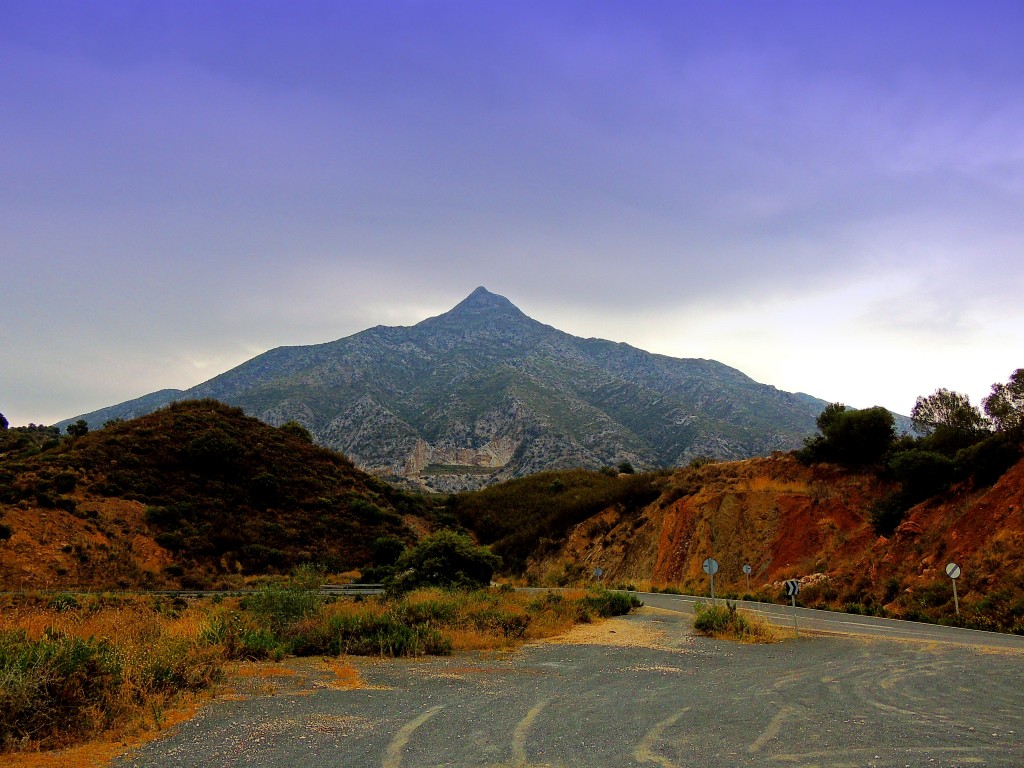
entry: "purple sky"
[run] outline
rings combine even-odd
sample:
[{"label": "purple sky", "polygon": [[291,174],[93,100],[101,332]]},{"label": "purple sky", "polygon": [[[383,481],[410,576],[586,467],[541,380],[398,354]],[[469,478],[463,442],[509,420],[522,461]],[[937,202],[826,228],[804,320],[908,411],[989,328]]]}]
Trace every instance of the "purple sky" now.
[{"label": "purple sky", "polygon": [[48,423],[167,387],[187,388],[274,346],[329,341],[377,324],[410,324],[450,308],[479,285],[506,296],[533,317],[577,335],[609,338],[673,356],[715,358],[767,383],[862,407],[879,404],[907,414],[917,396],[945,386],[979,398],[1024,363],[1024,8],[1021,2],[713,2],[702,0],[599,2],[355,2],[0,0],[0,409],[13,424]]}]

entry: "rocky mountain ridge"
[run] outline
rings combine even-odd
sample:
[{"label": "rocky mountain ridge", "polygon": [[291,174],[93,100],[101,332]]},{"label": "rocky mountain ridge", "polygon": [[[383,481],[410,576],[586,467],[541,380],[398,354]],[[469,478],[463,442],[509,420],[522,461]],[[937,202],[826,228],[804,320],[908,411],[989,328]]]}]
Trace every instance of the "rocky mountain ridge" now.
[{"label": "rocky mountain ridge", "polygon": [[310,430],[318,444],[345,452],[361,469],[438,490],[466,489],[547,469],[579,466],[592,468],[628,462],[639,469],[678,466],[700,455],[731,460],[795,448],[812,432],[825,401],[755,382],[737,370],[711,360],[675,358],[649,353],[622,343],[576,337],[529,318],[505,298],[480,287],[449,312],[408,327],[379,326],[326,344],[276,348],[187,391],[167,390],[83,416],[95,429],[110,419],[136,416],[176,400],[210,398],[234,405],[274,426],[295,420]]}]

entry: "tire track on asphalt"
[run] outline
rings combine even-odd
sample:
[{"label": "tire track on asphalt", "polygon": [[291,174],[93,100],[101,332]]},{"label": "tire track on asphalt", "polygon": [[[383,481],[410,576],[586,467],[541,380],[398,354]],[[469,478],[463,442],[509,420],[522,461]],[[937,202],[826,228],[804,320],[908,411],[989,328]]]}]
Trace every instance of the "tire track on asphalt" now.
[{"label": "tire track on asphalt", "polygon": [[402,753],[414,732],[440,710],[443,709],[443,705],[438,705],[426,711],[418,717],[402,726],[388,745],[381,768],[400,768],[402,760]]},{"label": "tire track on asphalt", "polygon": [[513,755],[513,766],[520,768],[528,765],[526,753],[526,742],[529,731],[534,721],[543,709],[547,707],[551,700],[548,697],[537,702],[527,713],[514,729],[512,749]]},{"label": "tire track on asphalt", "polygon": [[781,731],[782,727],[792,718],[796,716],[797,712],[796,708],[788,706],[783,706],[776,714],[769,723],[763,732],[747,748],[747,752],[751,754],[756,754],[763,748],[768,741],[777,737]]},{"label": "tire track on asphalt", "polygon": [[653,751],[655,744],[660,741],[664,732],[684,716],[692,708],[688,706],[668,718],[659,722],[646,733],[634,750],[633,755],[638,762],[656,763],[664,768],[681,768],[667,758]]}]

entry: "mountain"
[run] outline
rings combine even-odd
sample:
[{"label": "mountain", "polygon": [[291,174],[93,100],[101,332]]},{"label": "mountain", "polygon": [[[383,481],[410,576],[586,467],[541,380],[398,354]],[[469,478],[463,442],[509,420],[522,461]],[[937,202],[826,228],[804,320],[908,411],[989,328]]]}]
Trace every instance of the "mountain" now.
[{"label": "mountain", "polygon": [[293,425],[275,428],[217,401],[197,400],[176,403],[151,414],[75,438],[65,437],[31,455],[5,450],[9,429],[0,435],[0,589],[64,586],[117,587],[235,586],[243,576],[288,571],[297,564],[318,563],[337,573],[371,564],[375,543],[379,538],[412,542],[444,518],[433,497],[411,495],[355,468],[347,458],[312,444],[302,430]]},{"label": "mountain", "polygon": [[234,405],[273,426],[294,420],[309,429],[318,444],[342,451],[363,469],[441,490],[469,488],[546,469],[631,464],[638,469],[679,466],[700,455],[729,460],[796,448],[815,428],[815,419],[826,403],[809,395],[788,393],[756,382],[737,370],[711,360],[671,358],[610,341],[572,336],[528,317],[507,299],[480,287],[450,311],[407,328],[379,326],[326,344],[276,348],[185,392],[168,390],[83,416],[94,429],[109,419],[131,416],[173,400],[211,398]]}]

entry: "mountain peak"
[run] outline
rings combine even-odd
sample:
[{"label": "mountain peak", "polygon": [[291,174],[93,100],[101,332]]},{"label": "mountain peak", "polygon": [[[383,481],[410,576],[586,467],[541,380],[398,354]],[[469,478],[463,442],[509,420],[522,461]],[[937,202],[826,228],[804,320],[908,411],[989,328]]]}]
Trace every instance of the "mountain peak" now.
[{"label": "mountain peak", "polygon": [[521,321],[531,319],[505,297],[491,292],[482,286],[477,288],[463,300],[447,312],[432,320],[478,321],[499,318],[507,320],[513,319]]},{"label": "mountain peak", "polygon": [[461,302],[449,312],[499,310],[508,310],[521,311],[505,297],[491,292],[484,287],[478,287]]}]

